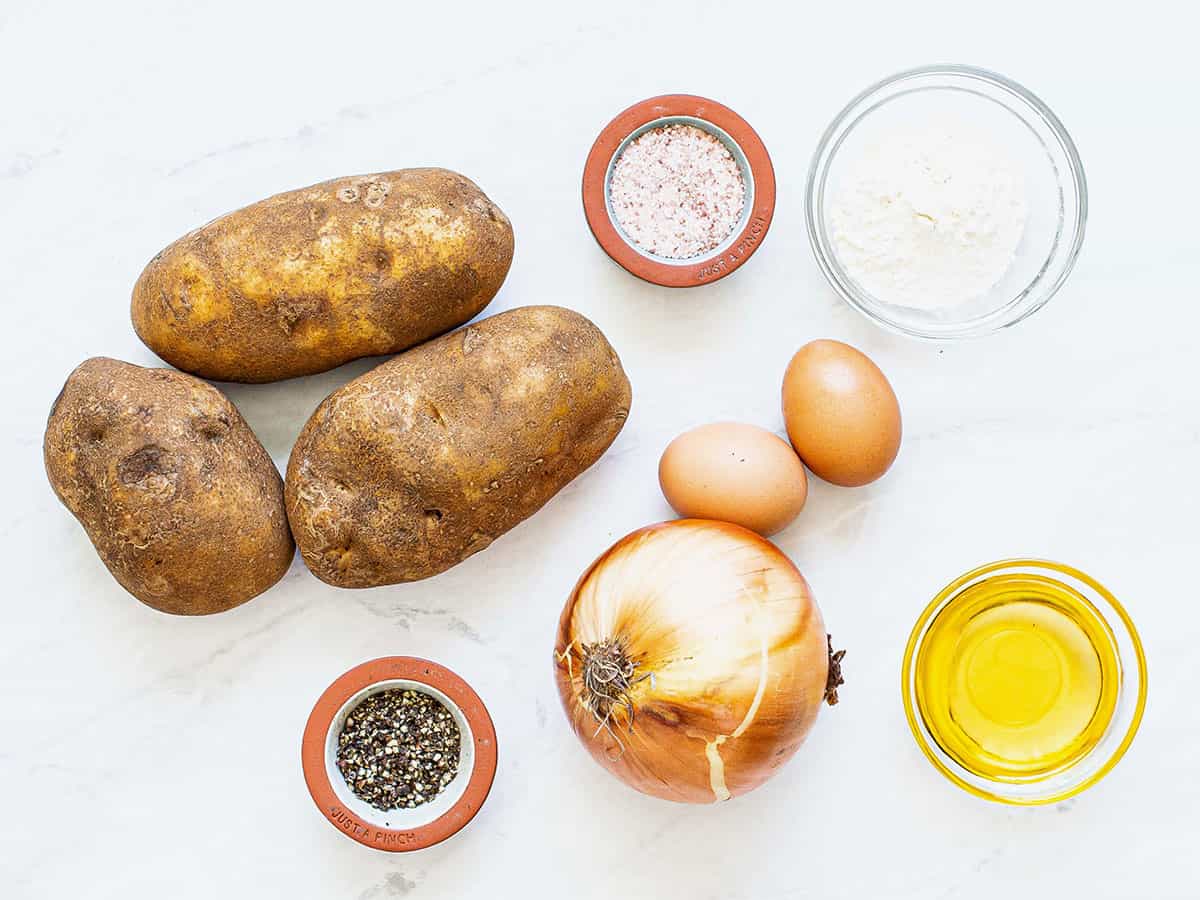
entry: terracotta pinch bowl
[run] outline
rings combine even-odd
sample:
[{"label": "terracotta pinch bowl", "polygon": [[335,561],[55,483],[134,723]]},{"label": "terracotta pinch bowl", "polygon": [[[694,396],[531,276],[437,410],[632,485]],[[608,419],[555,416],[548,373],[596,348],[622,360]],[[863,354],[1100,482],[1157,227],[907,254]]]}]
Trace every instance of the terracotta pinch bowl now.
[{"label": "terracotta pinch bowl", "polygon": [[[582,185],[584,211],[591,232],[604,251],[628,272],[646,281],[667,287],[690,287],[714,282],[728,275],[745,263],[761,244],[771,224],[776,200],[776,185],[772,162],[762,141],[752,127],[732,109],[707,98],[684,94],[657,96],[635,104],[616,116],[600,133],[586,159]],[[609,186],[615,164],[631,141],[656,127],[674,124],[694,125],[716,136],[728,149],[739,167],[747,191],[742,216],[730,235],[717,248],[699,256],[677,259],[650,254],[636,245],[620,228],[610,205]]]},{"label": "terracotta pinch bowl", "polygon": [[[301,749],[304,778],[317,808],[332,825],[357,842],[377,850],[400,852],[424,849],[451,837],[470,822],[489,795],[497,767],[497,745],[494,725],[481,699],[462,678],[439,664],[416,657],[393,656],[371,660],[354,667],[335,680],[317,700],[306,724]],[[336,766],[337,743],[348,714],[369,695],[395,689],[419,691],[436,698],[452,713],[461,735],[461,753],[458,773],[434,799],[412,809],[379,810],[357,797]]]}]

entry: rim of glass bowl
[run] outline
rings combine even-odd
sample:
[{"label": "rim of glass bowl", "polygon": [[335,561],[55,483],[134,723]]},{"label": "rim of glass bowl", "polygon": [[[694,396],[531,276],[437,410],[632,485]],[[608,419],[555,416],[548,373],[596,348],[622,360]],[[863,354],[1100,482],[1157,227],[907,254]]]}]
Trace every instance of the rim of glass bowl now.
[{"label": "rim of glass bowl", "polygon": [[[821,137],[811,162],[806,185],[805,211],[808,234],[817,263],[828,282],[845,302],[876,324],[894,333],[930,341],[948,341],[986,336],[1020,322],[1044,306],[1056,294],[1072,270],[1080,252],[1086,228],[1088,205],[1086,178],[1076,146],[1060,120],[1042,100],[1021,85],[996,72],[963,64],[940,64],[909,69],[880,80],[854,97],[837,115]],[[1066,160],[1067,173],[1059,172],[1061,189],[1065,184],[1074,190],[1075,216],[1060,221],[1058,238],[1049,258],[1029,285],[998,309],[936,329],[925,328],[890,316],[885,312],[889,304],[868,294],[856,285],[843,270],[830,243],[823,216],[825,188],[830,166],[845,138],[863,118],[885,102],[912,91],[933,89],[939,85],[910,84],[921,79],[944,79],[984,83],[1015,99],[1029,115],[1024,116],[1009,107],[1010,112],[1021,117],[1028,127],[1032,117],[1046,126]],[[969,87],[959,87],[992,102],[1000,102]],[[904,84],[903,91],[892,90]],[[1035,130],[1038,141],[1045,143]]]},{"label": "rim of glass bowl", "polygon": [[[948,780],[977,797],[1012,805],[1029,806],[1056,803],[1075,796],[1098,782],[1116,766],[1131,744],[1139,728],[1144,711],[1147,694],[1147,668],[1142,642],[1128,613],[1111,592],[1084,572],[1064,564],[1035,558],[1013,558],[982,565],[957,578],[940,591],[926,607],[912,629],[903,657],[901,688],[906,719],[921,752]],[[921,718],[916,699],[915,665],[920,646],[935,618],[964,588],[989,575],[1005,570],[1048,572],[1057,580],[1070,579],[1064,583],[1080,591],[1093,605],[1112,635],[1121,671],[1116,708],[1106,733],[1089,753],[1069,767],[1035,782],[1008,783],[984,779],[963,767],[939,746]]]}]

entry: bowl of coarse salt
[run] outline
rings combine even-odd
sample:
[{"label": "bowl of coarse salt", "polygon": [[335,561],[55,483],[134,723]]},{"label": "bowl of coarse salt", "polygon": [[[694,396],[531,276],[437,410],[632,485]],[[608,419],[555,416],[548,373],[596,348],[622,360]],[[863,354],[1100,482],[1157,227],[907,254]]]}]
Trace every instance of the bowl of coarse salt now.
[{"label": "bowl of coarse salt", "polygon": [[764,144],[750,125],[733,110],[713,100],[693,95],[676,94],[654,97],[631,106],[613,119],[599,134],[586,160],[582,184],[582,199],[588,225],[601,248],[624,269],[647,282],[670,287],[690,287],[710,283],[731,274],[751,257],[764,240],[773,216],[776,193],[774,171]]},{"label": "bowl of coarse salt", "polygon": [[915,338],[946,340],[983,336],[1019,322],[1046,304],[1066,280],[1080,251],[1087,217],[1087,189],[1082,164],[1068,132],[1045,104],[1026,89],[997,73],[962,65],[938,65],[901,72],[863,91],[841,111],[822,137],[810,168],[806,197],[806,215],[811,245],[825,277],[848,304],[881,326]]}]

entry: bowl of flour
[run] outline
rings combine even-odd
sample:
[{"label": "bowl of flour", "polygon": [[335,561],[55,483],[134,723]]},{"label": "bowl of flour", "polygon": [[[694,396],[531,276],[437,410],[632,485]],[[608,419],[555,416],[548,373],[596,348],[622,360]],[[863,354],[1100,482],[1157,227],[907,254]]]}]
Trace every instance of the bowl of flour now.
[{"label": "bowl of flour", "polygon": [[1080,251],[1087,215],[1086,183],[1080,159],[1068,132],[1045,104],[1023,87],[995,73],[964,66],[932,66],[900,73],[865,90],[839,114],[820,141],[809,174],[806,201],[807,228],[817,261],[832,287],[854,308],[882,326],[913,337],[940,341],[983,336],[1023,320],[1048,302],[1066,280]]}]

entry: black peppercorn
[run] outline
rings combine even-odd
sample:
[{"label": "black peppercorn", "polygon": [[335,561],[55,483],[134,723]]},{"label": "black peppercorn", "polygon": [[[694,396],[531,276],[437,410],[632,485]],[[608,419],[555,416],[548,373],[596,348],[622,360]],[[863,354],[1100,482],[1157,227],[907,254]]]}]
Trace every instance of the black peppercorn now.
[{"label": "black peppercorn", "polygon": [[461,748],[461,736],[453,715],[438,699],[421,691],[394,689],[370,695],[349,712],[338,740],[337,767],[356,796],[378,809],[385,811],[403,808],[413,808],[433,800],[453,779],[458,771]]}]

